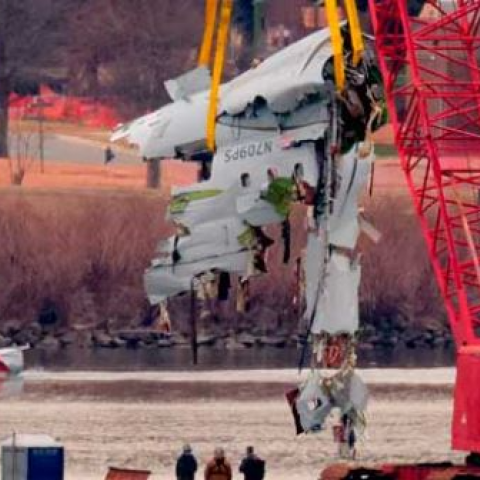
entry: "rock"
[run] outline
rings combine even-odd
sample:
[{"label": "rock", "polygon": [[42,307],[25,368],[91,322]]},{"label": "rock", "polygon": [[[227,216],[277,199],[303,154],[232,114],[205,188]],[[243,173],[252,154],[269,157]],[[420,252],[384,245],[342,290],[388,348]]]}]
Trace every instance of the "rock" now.
[{"label": "rock", "polygon": [[244,332],[237,336],[236,340],[238,342],[246,347],[253,347],[256,343],[257,345],[257,338],[252,335],[248,333]]},{"label": "rock", "polygon": [[157,341],[157,343],[158,347],[163,348],[169,348],[173,346],[174,344],[171,338],[162,338]]},{"label": "rock", "polygon": [[242,350],[248,348],[244,343],[239,342],[235,336],[233,336],[225,340],[224,347],[224,348],[228,350]]},{"label": "rock", "polygon": [[190,340],[188,336],[184,335],[176,334],[175,333],[170,336],[171,342],[177,346],[189,346],[190,344]]},{"label": "rock", "polygon": [[119,337],[113,337],[111,341],[111,347],[114,348],[122,348],[126,347],[127,343],[127,342]]},{"label": "rock", "polygon": [[9,337],[11,338],[22,330],[22,322],[19,320],[7,320],[9,321],[5,322],[1,330],[1,334],[5,336],[5,337]]},{"label": "rock", "polygon": [[92,338],[94,346],[102,348],[112,348],[113,346],[113,340],[111,336],[105,332],[95,331],[92,336]]},{"label": "rock", "polygon": [[9,338],[5,337],[1,335],[0,336],[0,348],[6,348],[12,345],[12,340]]},{"label": "rock", "polygon": [[441,337],[435,337],[432,343],[432,347],[435,348],[443,347],[445,344],[445,340],[443,336],[439,336]]},{"label": "rock", "polygon": [[158,348],[157,347],[157,344],[153,342],[149,341],[148,342],[148,343],[143,341],[139,341],[137,345],[138,348],[143,349],[149,350]]},{"label": "rock", "polygon": [[405,332],[409,327],[410,323],[408,318],[406,314],[399,312],[396,313],[392,315],[391,321],[393,329],[394,329],[399,332]]},{"label": "rock", "polygon": [[379,339],[376,343],[379,347],[386,348],[393,348],[397,345],[398,341],[398,337],[394,335],[387,335],[389,336],[384,336]]},{"label": "rock", "polygon": [[215,345],[219,338],[217,335],[211,334],[202,334],[197,337],[197,345],[200,346],[211,346]]},{"label": "rock", "polygon": [[58,339],[62,347],[66,347],[74,344],[77,343],[78,337],[78,335],[74,332],[64,332]]},{"label": "rock", "polygon": [[287,338],[282,336],[266,336],[268,335],[260,337],[259,342],[260,345],[270,346],[272,347],[281,348],[285,347],[287,342]]},{"label": "rock", "polygon": [[92,332],[88,330],[82,330],[76,332],[76,346],[82,349],[86,348],[90,348],[94,347],[93,336]]},{"label": "rock", "polygon": [[128,331],[119,331],[115,334],[120,338],[124,340],[129,344],[131,343],[142,342],[145,344],[153,343],[160,338],[160,332],[155,332],[147,330],[132,330]]},{"label": "rock", "polygon": [[41,340],[36,346],[38,349],[53,350],[57,349],[60,347],[60,343],[58,339],[57,339],[52,336],[47,336]]},{"label": "rock", "polygon": [[22,330],[10,338],[18,345],[29,345],[34,346],[41,341],[41,333],[39,332],[33,331],[27,328]]}]

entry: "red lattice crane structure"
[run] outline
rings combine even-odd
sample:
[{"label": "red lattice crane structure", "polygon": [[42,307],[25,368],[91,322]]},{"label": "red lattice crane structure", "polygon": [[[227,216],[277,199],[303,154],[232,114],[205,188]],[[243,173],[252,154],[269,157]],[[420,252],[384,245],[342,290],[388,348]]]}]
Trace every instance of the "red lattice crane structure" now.
[{"label": "red lattice crane structure", "polygon": [[369,0],[379,64],[381,69],[397,147],[418,218],[419,218],[439,287],[444,299],[457,349],[457,373],[452,431],[453,449],[480,453],[480,176],[480,0],[428,0],[420,17],[409,16],[407,0]]}]

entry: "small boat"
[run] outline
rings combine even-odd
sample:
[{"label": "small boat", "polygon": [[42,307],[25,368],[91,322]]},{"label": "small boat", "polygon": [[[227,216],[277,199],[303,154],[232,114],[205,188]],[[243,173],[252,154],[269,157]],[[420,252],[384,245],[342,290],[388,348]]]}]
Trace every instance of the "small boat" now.
[{"label": "small boat", "polygon": [[12,347],[4,348],[0,349],[0,377],[13,376],[17,376],[23,372],[24,366],[24,351],[29,349],[29,346],[14,346]]}]

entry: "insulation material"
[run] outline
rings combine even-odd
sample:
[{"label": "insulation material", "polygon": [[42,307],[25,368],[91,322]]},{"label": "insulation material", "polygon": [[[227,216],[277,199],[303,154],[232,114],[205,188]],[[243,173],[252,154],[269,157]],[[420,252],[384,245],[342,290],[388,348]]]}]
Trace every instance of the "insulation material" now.
[{"label": "insulation material", "polygon": [[358,328],[358,290],[360,282],[361,271],[360,266],[354,263],[352,264],[349,258],[334,252],[328,264],[325,279],[325,287],[320,292],[316,304],[315,316],[311,331],[315,334],[326,332],[330,334],[347,333],[354,335]]}]

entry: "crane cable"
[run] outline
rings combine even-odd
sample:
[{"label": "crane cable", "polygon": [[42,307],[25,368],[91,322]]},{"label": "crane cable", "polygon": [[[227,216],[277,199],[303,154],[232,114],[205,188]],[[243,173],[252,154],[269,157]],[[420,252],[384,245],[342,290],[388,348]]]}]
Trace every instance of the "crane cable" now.
[{"label": "crane cable", "polygon": [[337,0],[326,0],[325,6],[326,10],[327,21],[330,29],[334,64],[335,83],[339,91],[343,91],[345,84],[345,70],[343,52],[343,39],[341,34],[340,23],[338,12]]},{"label": "crane cable", "polygon": [[[215,149],[215,139],[216,123],[220,85],[222,79],[231,20],[233,8],[233,0],[222,0],[218,25],[211,85],[206,130],[206,146],[212,153]],[[205,25],[204,36],[197,65],[205,67],[210,66],[216,26],[219,0],[207,0],[206,7]]]},{"label": "crane cable", "polygon": [[[327,20],[330,29],[334,64],[335,83],[337,88],[340,92],[344,90],[345,86],[345,67],[343,51],[343,44],[337,0],[326,0],[325,4]],[[350,32],[353,55],[352,64],[357,66],[365,49],[355,0],[344,0]]]},{"label": "crane cable", "polygon": [[361,59],[364,51],[365,50],[363,38],[358,15],[358,12],[355,0],[344,0],[350,31],[353,54],[352,64],[356,67]]},{"label": "crane cable", "polygon": [[205,13],[205,20],[204,33],[201,47],[198,60],[198,67],[209,67],[210,65],[213,42],[215,32],[215,28],[218,6],[218,0],[206,0]]}]

